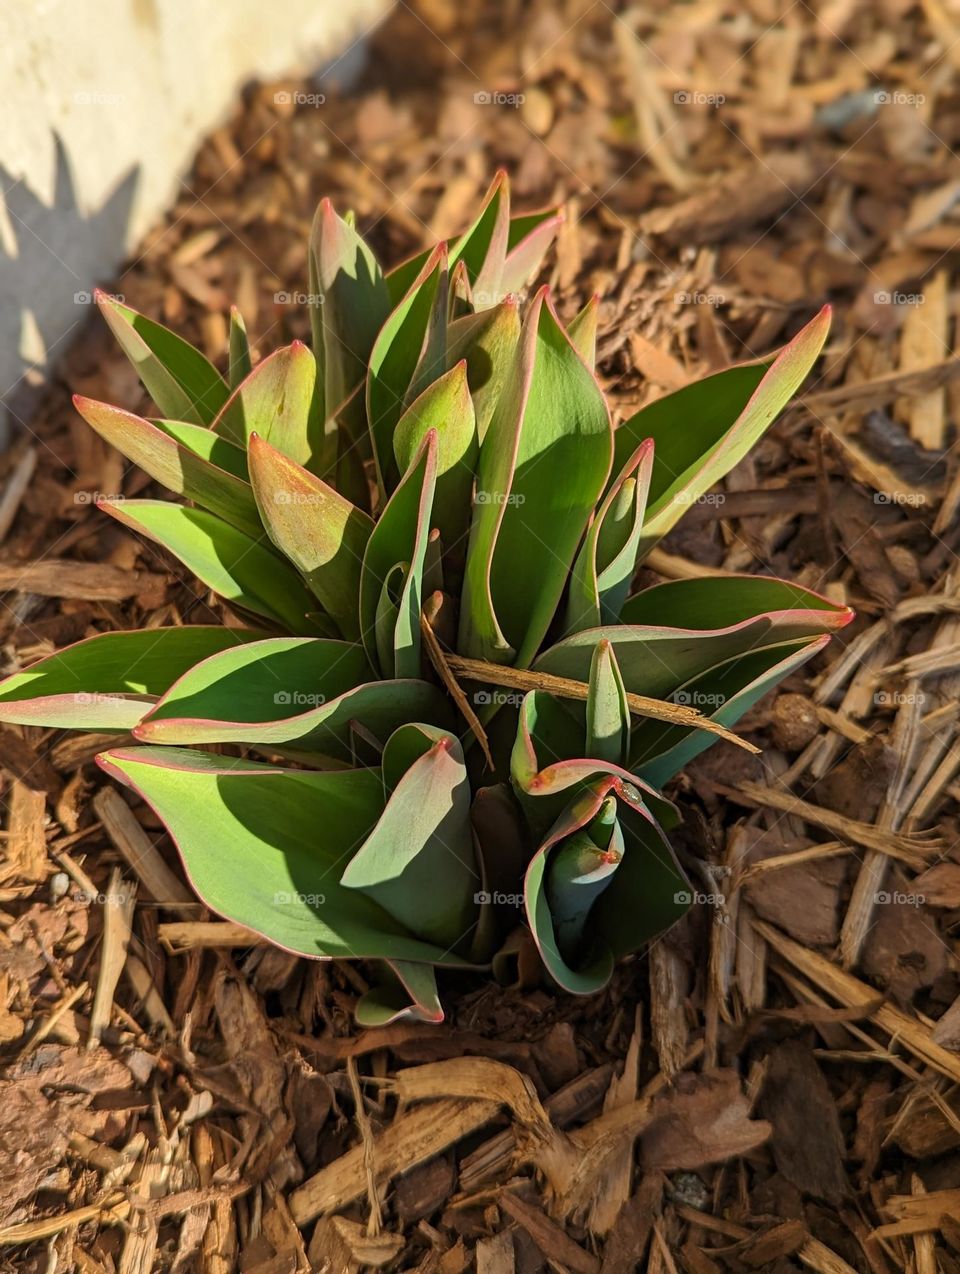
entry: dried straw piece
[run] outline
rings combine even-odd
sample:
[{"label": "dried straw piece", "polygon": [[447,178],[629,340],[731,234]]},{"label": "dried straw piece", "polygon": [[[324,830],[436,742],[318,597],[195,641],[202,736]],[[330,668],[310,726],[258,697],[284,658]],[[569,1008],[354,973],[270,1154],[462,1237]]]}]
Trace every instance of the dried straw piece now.
[{"label": "dried straw piece", "polygon": [[[522,691],[539,690],[563,697],[586,702],[589,690],[587,683],[531,670],[524,670],[456,656],[448,655],[445,660],[451,671],[468,680],[482,682]],[[691,707],[627,692],[626,699],[632,713],[675,725],[701,729],[735,744],[749,752],[759,753],[760,749]]]}]

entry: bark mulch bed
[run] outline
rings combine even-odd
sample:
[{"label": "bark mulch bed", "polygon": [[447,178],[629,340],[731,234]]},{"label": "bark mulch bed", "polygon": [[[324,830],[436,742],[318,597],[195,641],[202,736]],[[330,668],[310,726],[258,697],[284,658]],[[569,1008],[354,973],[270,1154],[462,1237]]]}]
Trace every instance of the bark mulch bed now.
[{"label": "bark mulch bed", "polygon": [[[859,620],[742,725],[760,759],[722,743],[689,769],[675,791],[686,815],[679,848],[707,902],[592,999],[572,999],[531,977],[513,989],[446,976],[447,1024],[357,1032],[350,1011],[365,986],[363,966],[297,961],[202,913],[152,815],[106,784],[91,759],[107,740],[36,729],[0,728],[4,824],[0,878],[0,1266],[16,1270],[325,1272],[377,1268],[455,1274],[771,1271],[960,1271],[960,840],[960,565],[956,554],[960,472],[952,449],[960,392],[953,279],[960,239],[960,15],[951,3],[880,0],[666,4],[617,11],[603,3],[460,4],[420,0],[378,29],[363,80],[348,93],[335,82],[257,86],[203,147],[173,209],[112,289],[225,359],[227,303],[236,299],[261,354],[306,332],[304,239],[319,195],[351,208],[389,262],[460,226],[499,163],[509,168],[520,207],[560,201],[568,214],[549,277],[568,316],[594,290],[602,297],[601,375],[620,413],[702,371],[770,350],[830,298],[837,320],[818,378],[758,449],[649,561],[648,579],[713,569],[784,574],[854,604]],[[219,619],[220,608],[164,554],[96,512],[94,493],[134,495],[146,485],[71,412],[69,389],[141,409],[137,379],[101,329],[90,325],[0,469],[0,657],[7,672],[95,631]]]}]

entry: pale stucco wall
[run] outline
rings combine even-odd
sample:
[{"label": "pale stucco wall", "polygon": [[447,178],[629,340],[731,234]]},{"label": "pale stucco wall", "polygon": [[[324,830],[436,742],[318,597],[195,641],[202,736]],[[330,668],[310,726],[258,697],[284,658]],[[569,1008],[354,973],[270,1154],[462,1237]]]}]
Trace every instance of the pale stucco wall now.
[{"label": "pale stucco wall", "polygon": [[314,71],[333,62],[349,63],[386,8],[388,0],[187,0],[22,0],[0,6],[0,82],[4,85],[0,132],[0,443],[6,427],[24,413],[24,384],[44,376],[85,316],[83,299],[95,281],[106,280],[173,198],[202,136],[222,119],[246,81]]}]

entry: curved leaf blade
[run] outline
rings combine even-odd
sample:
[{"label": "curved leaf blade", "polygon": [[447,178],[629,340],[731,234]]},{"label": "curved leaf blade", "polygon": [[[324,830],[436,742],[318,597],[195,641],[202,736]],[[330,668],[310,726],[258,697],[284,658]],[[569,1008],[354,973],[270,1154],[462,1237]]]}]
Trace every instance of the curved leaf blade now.
[{"label": "curved leaf blade", "polygon": [[73,402],[82,417],[100,436],[153,478],[175,493],[195,502],[254,538],[262,533],[261,521],[249,483],[204,458],[163,429],[140,417],[107,404],[74,394]]},{"label": "curved leaf blade", "polygon": [[217,435],[243,448],[248,446],[251,435],[256,432],[296,463],[307,466],[320,448],[320,442],[311,426],[311,409],[317,368],[313,354],[301,341],[295,341],[289,346],[280,348],[263,359],[234,390],[213,423],[212,428]]},{"label": "curved leaf blade", "polygon": [[608,477],[613,443],[608,408],[597,382],[568,339],[543,288],[528,313],[511,376],[481,447],[476,500],[468,552],[460,627],[460,648],[469,656],[504,662],[515,652],[514,662],[522,668],[530,663],[551,622],[583,532]]},{"label": "curved leaf blade", "polygon": [[221,376],[203,354],[166,327],[150,319],[98,289],[94,294],[97,305],[140,378],[145,388],[164,415],[204,425],[211,424],[227,399],[229,391]]},{"label": "curved leaf blade", "polygon": [[253,930],[287,951],[311,958],[379,958],[435,963],[464,963],[440,949],[410,936],[386,911],[362,893],[339,884],[344,863],[363,842],[383,808],[381,777],[373,770],[308,771],[288,769],[186,750],[145,747],[113,750],[97,758],[103,770],[139,793],[168,829],[179,852],[192,887],[214,912]]},{"label": "curved leaf blade", "polygon": [[0,722],[40,726],[92,730],[131,730],[179,677],[208,656],[262,638],[261,633],[215,626],[192,626],[101,633],[73,644],[0,681]]},{"label": "curved leaf blade", "polygon": [[296,571],[269,548],[205,510],[157,500],[99,500],[98,506],[129,528],[138,532],[169,550],[194,575],[223,598],[253,613],[270,619],[296,633],[311,634],[316,628],[306,617],[316,606]]},{"label": "curved leaf blade", "polygon": [[342,759],[350,759],[352,738],[358,725],[375,738],[384,740],[410,717],[448,723],[450,710],[440,690],[429,683],[417,680],[373,681],[362,647],[350,643],[316,638],[271,638],[250,643],[249,647],[217,653],[192,667],[174,683],[138,725],[135,737],[145,742],[172,744],[232,743],[289,744]]},{"label": "curved leaf blade", "polygon": [[[361,571],[360,602],[361,637],[371,663],[383,676],[416,677],[420,671],[420,615],[422,600],[422,578],[426,556],[436,479],[438,445],[436,431],[430,430],[424,439],[410,467],[392,495],[368,540]],[[394,667],[386,669],[380,662],[376,640],[377,610],[388,578],[398,563],[403,563],[406,570],[393,638]]]},{"label": "curved leaf blade", "polygon": [[359,598],[362,560],[373,526],[372,520],[327,484],[271,445],[267,440],[254,433],[249,444],[250,478],[260,517],[274,546],[300,571],[308,585],[346,638],[359,638]]}]

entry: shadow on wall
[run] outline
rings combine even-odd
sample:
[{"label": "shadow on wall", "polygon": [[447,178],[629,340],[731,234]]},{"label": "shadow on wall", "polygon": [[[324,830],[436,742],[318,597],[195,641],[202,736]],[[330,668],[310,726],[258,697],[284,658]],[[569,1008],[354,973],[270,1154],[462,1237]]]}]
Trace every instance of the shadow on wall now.
[{"label": "shadow on wall", "polygon": [[50,207],[37,197],[21,179],[15,178],[0,165],[1,216],[7,222],[0,237],[0,447],[8,439],[13,426],[21,424],[44,376],[67,348],[89,313],[91,281],[113,273],[124,246],[140,169],[131,168],[100,208],[87,215],[78,208],[70,162],[60,136],[55,134],[55,184]]}]

